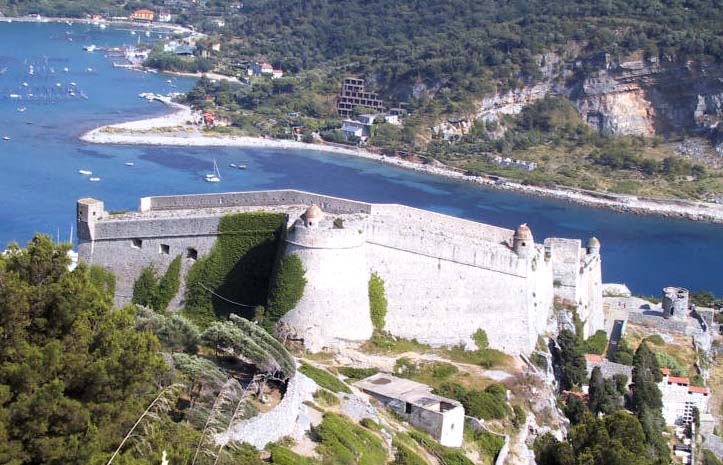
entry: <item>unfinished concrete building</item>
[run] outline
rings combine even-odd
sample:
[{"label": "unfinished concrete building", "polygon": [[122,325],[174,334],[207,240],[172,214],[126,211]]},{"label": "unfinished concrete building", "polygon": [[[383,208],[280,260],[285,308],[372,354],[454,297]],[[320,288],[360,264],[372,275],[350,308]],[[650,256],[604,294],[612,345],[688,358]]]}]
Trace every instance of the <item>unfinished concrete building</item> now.
[{"label": "unfinished concrete building", "polygon": [[365,88],[364,80],[355,78],[348,77],[343,80],[340,94],[337,101],[337,109],[339,116],[346,118],[350,117],[358,106],[377,112],[383,112],[384,106],[383,100],[379,99],[377,93],[366,91]]},{"label": "unfinished concrete building", "polygon": [[453,447],[461,447],[463,440],[463,432],[465,417],[463,406],[457,401],[433,394],[431,387],[424,384],[382,373],[377,374],[354,383],[355,386],[381,402],[401,416],[412,425],[427,432],[444,446]]}]

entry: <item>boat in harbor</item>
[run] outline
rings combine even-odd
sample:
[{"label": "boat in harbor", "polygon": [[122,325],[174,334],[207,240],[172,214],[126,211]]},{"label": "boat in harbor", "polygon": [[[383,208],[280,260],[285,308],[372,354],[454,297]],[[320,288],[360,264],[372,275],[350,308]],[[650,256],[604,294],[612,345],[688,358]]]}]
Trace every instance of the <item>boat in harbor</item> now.
[{"label": "boat in harbor", "polygon": [[90,45],[82,47],[85,51],[92,52],[96,50],[97,48],[97,46],[93,44]]},{"label": "boat in harbor", "polygon": [[90,177],[88,180],[91,182],[98,182],[102,179],[99,177]]},{"label": "boat in harbor", "polygon": [[3,139],[5,141],[9,141],[12,139],[8,136],[4,136]]},{"label": "boat in harbor", "polygon": [[134,162],[126,162],[125,165],[130,167],[134,166]]},{"label": "boat in harbor", "polygon": [[221,179],[220,173],[215,159],[214,157],[213,164],[214,168],[214,172],[213,173],[209,173],[205,175],[205,181],[208,182],[219,182],[222,180]]},{"label": "boat in harbor", "polygon": [[84,169],[80,169],[78,172],[83,175],[91,175],[92,173],[92,171]]},{"label": "boat in harbor", "polygon": [[28,109],[25,107],[18,107],[17,109],[17,113],[18,112],[22,113],[26,111]]}]

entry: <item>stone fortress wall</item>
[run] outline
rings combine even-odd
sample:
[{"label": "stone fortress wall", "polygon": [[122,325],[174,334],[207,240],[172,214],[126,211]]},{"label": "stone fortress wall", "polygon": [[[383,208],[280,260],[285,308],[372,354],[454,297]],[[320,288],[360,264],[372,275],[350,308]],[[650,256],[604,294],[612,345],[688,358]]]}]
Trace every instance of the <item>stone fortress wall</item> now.
[{"label": "stone fortress wall", "polygon": [[[537,245],[526,225],[515,231],[404,206],[374,204],[291,190],[154,197],[142,198],[138,212],[111,216],[104,212],[102,202],[82,198],[78,204],[79,254],[84,261],[103,265],[118,275],[117,303],[130,301],[133,283],[143,268],[153,261],[162,269],[180,252],[184,257],[184,274],[196,258],[208,253],[215,240],[220,217],[227,213],[260,210],[286,212],[289,222],[286,253],[297,253],[305,267],[307,283],[303,299],[283,320],[283,325],[315,350],[367,339],[372,333],[367,292],[370,273],[377,273],[384,280],[388,305],[385,330],[395,335],[436,345],[473,344],[471,336],[479,328],[486,330],[492,347],[511,353],[530,352],[550,319],[553,297],[561,297],[579,304],[587,336],[603,326],[599,247],[582,249],[579,241],[551,239]],[[312,214],[304,213],[311,204],[320,207]],[[334,227],[335,218],[343,219],[343,228]]]}]

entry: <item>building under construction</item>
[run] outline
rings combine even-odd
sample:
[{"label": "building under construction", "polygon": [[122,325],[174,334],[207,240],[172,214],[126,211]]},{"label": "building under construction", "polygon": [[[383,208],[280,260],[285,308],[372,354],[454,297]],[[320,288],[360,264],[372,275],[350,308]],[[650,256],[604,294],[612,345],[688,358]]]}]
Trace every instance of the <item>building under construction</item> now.
[{"label": "building under construction", "polygon": [[364,80],[355,78],[344,78],[339,98],[337,102],[337,109],[339,116],[346,118],[351,116],[355,108],[360,107],[376,112],[383,112],[384,106],[383,100],[379,99],[377,93],[365,91]]}]

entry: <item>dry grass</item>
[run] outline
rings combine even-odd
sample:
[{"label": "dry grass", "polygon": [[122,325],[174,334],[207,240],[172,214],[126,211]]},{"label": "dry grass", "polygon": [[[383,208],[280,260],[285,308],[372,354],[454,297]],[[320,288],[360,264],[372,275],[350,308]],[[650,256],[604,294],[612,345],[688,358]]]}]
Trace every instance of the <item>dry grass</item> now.
[{"label": "dry grass", "polygon": [[[685,368],[689,377],[693,377],[697,374],[695,363],[697,359],[697,355],[694,349],[692,341],[690,337],[683,335],[673,335],[673,341],[662,346],[657,346],[649,343],[649,347],[656,352],[663,352],[677,360],[681,366]],[[628,323],[627,331],[624,337],[629,343],[633,350],[637,349],[642,340],[655,334],[661,334],[656,329]]]}]

